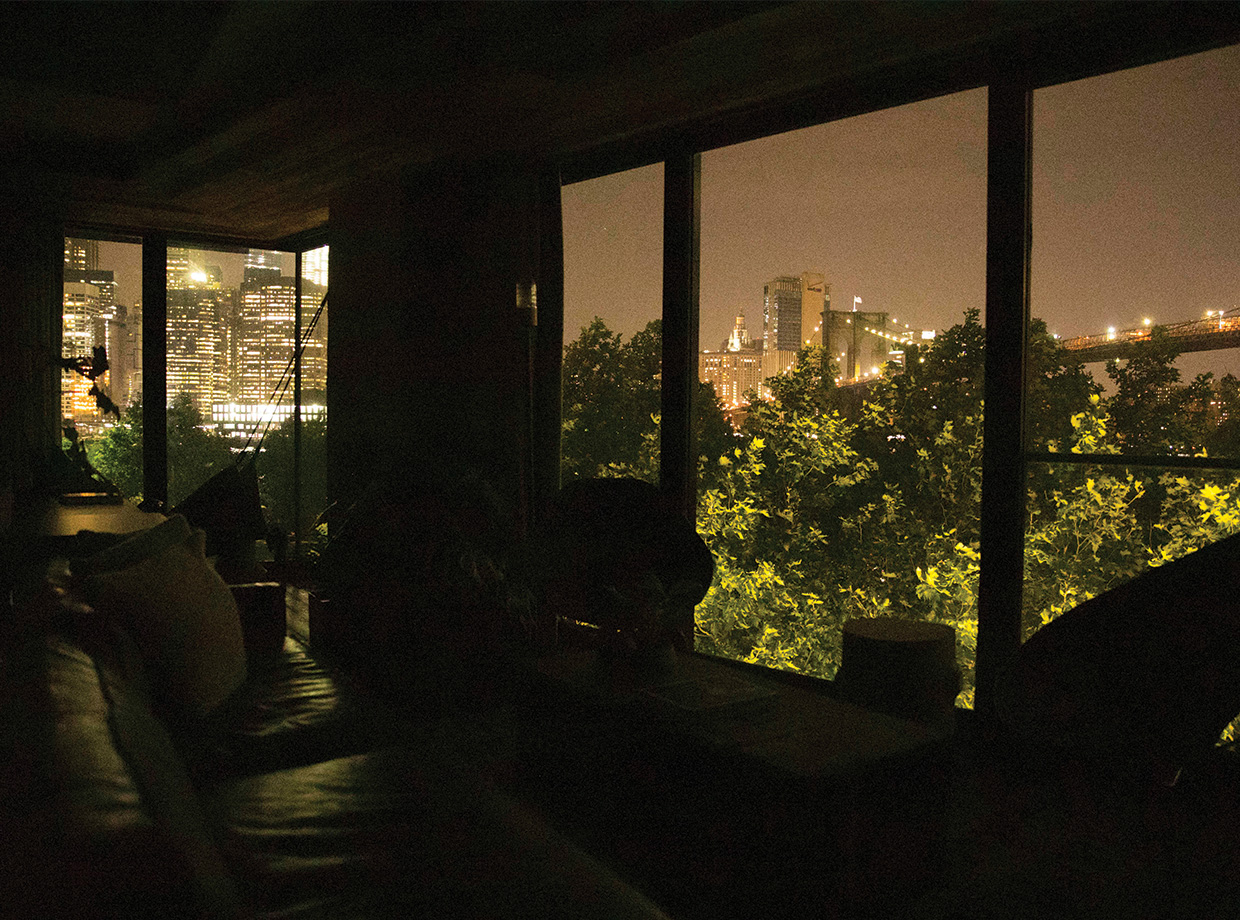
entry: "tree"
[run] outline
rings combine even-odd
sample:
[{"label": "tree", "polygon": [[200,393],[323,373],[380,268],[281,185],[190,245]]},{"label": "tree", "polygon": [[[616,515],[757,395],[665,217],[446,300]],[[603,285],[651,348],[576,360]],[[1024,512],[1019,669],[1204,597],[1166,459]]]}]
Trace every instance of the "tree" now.
[{"label": "tree", "polygon": [[[565,350],[562,375],[563,395],[562,469],[565,480],[610,475],[630,475],[658,484],[659,428],[662,397],[662,341],[660,320],[652,320],[626,343],[619,334],[611,332],[597,316]],[[732,446],[732,430],[710,385],[699,383],[695,403],[695,423],[700,453],[714,462]]]},{"label": "tree", "polygon": [[121,494],[137,501],[141,500],[143,489],[143,409],[139,400],[126,408],[117,424],[109,427],[103,437],[95,439],[88,444],[87,450],[90,463],[120,490]]},{"label": "tree", "polygon": [[266,436],[256,461],[261,496],[270,523],[288,532],[300,531],[303,539],[309,534],[317,517],[327,506],[326,463],[326,417],[302,419],[300,471],[301,475],[300,522],[294,521],[293,500],[293,419],[289,419]]},{"label": "tree", "polygon": [[170,505],[175,507],[214,474],[235,461],[226,439],[207,428],[200,412],[194,406],[188,394],[183,392],[175,395],[168,409],[168,492]]},{"label": "tree", "polygon": [[1030,323],[1027,341],[1028,381],[1026,411],[1026,442],[1031,449],[1070,448],[1075,432],[1070,419],[1089,408],[1091,398],[1101,393],[1102,388],[1085,369],[1084,364],[1073,360],[1070,353],[1050,334],[1044,321],[1034,317]]},{"label": "tree", "polygon": [[611,332],[601,318],[596,317],[566,349],[563,362],[563,431],[562,438],[563,472],[565,480],[598,476],[613,463],[633,470],[639,469],[644,435],[654,433],[654,416],[660,411],[660,383],[661,351],[655,347],[661,324],[654,320],[626,346],[619,334]]},{"label": "tree", "polygon": [[1197,451],[1205,434],[1205,424],[1210,398],[1210,374],[1201,374],[1187,387],[1179,385],[1180,373],[1173,365],[1180,352],[1163,327],[1155,326],[1146,340],[1123,362],[1113,359],[1107,363],[1106,372],[1116,386],[1116,391],[1107,404],[1117,440],[1124,452],[1144,454],[1189,453]]}]

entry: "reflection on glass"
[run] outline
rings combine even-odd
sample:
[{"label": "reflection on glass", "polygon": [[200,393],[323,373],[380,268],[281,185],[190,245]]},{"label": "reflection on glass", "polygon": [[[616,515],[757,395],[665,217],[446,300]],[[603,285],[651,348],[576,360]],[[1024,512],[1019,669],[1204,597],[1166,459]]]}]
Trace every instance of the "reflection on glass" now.
[{"label": "reflection on glass", "polygon": [[658,164],[571,185],[563,189],[565,316],[564,321],[562,475],[564,481],[601,476],[632,476],[658,484],[659,470],[659,417],[661,402],[661,365],[663,166]]},{"label": "reflection on glass", "polygon": [[986,128],[986,94],[978,90],[705,153],[702,158],[700,381],[714,391],[701,400],[698,525],[716,559],[716,581],[697,611],[698,650],[829,679],[840,666],[842,625],[849,617],[884,616],[945,623],[953,627],[966,690],[959,702],[971,706],[979,548],[982,405]]}]

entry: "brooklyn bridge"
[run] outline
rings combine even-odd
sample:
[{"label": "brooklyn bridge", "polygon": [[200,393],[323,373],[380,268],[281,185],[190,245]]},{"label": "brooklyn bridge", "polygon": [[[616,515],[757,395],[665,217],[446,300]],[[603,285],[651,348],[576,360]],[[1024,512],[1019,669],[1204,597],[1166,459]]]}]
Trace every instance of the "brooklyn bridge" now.
[{"label": "brooklyn bridge", "polygon": [[[1201,319],[1159,326],[1166,333],[1167,341],[1182,353],[1223,349],[1240,347],[1240,307],[1228,310],[1210,311]],[[1120,330],[1110,329],[1103,333],[1061,340],[1060,344],[1077,360],[1086,363],[1129,357],[1150,339],[1153,326],[1144,325],[1136,328]]]}]

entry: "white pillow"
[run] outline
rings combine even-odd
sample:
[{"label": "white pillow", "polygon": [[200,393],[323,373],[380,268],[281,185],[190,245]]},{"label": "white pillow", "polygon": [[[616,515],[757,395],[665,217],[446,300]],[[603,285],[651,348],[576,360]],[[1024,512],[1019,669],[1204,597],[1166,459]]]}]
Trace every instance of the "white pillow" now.
[{"label": "white pillow", "polygon": [[180,514],[97,555],[73,563],[73,583],[99,615],[108,617],[132,634],[150,676],[152,690],[166,702],[189,714],[206,715],[234,692],[246,679],[246,656],[238,609],[230,589],[205,558],[205,532],[191,528]]}]

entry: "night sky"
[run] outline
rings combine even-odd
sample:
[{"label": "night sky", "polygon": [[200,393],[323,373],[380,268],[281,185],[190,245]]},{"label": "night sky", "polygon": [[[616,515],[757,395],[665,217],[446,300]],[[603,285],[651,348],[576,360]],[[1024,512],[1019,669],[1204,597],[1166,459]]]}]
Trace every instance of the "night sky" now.
[{"label": "night sky", "polygon": [[[943,329],[959,321],[967,307],[984,308],[985,255],[986,93],[984,88],[704,153],[702,157],[701,345],[715,349],[728,334],[735,311],[744,310],[751,334],[761,334],[762,283],[778,275],[825,271],[836,309],[848,309],[857,295],[866,309],[885,310],[915,328]],[[1170,324],[1240,303],[1240,47],[1234,47],[1037,91],[1034,100],[1034,222],[1031,310],[1061,336],[1139,325],[1144,317]],[[661,298],[661,165],[565,187],[566,338],[573,338],[596,313],[627,337],[659,313]],[[1240,373],[1240,349],[1181,358],[1182,369]]]}]

